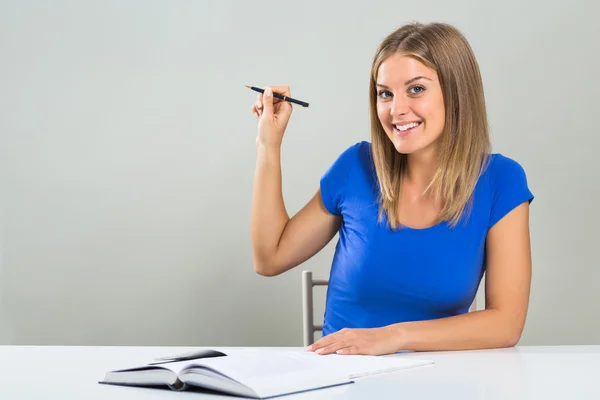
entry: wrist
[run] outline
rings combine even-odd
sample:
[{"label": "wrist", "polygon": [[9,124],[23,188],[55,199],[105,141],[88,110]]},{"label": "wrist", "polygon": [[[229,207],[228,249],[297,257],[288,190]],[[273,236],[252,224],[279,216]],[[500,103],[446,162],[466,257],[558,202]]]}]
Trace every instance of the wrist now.
[{"label": "wrist", "polygon": [[276,144],[265,143],[257,139],[257,144],[256,144],[258,160],[261,160],[269,162],[274,161],[278,161],[280,157],[281,151],[281,146]]},{"label": "wrist", "polygon": [[256,140],[256,145],[258,150],[261,151],[259,150],[270,152],[279,152],[281,148],[282,141],[275,140],[271,140],[264,138],[259,135]]},{"label": "wrist", "polygon": [[409,337],[409,325],[405,323],[398,323],[396,324],[389,325],[385,327],[390,341],[394,347],[395,351],[406,350],[408,349]]}]

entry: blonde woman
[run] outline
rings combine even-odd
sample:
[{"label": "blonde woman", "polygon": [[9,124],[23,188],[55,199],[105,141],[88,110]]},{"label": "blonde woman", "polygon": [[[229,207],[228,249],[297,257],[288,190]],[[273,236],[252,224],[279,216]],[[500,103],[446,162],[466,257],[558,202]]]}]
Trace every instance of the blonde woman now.
[{"label": "blonde woman", "polygon": [[[275,276],[293,268],[318,253],[339,231],[339,237],[330,273],[322,338],[306,349],[321,354],[388,354],[402,350],[425,351],[511,347],[519,341],[527,314],[531,274],[529,205],[533,198],[522,166],[506,156],[491,152],[483,88],[478,63],[465,37],[452,25],[410,23],[390,34],[380,45],[373,60],[370,89],[371,142],[359,142],[346,149],[324,174],[313,198],[291,219],[286,212],[281,189],[280,146],[293,106],[272,97],[274,91],[291,97],[288,87],[270,87],[251,108],[258,119],[257,158],[251,217],[251,233],[255,269],[260,275]],[[486,309],[468,312],[484,272],[486,272]]]}]

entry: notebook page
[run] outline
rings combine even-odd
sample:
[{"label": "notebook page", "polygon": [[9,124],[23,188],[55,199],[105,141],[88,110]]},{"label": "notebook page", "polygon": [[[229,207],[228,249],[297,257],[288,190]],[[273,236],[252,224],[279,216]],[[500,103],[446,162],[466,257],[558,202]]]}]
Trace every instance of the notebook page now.
[{"label": "notebook page", "polygon": [[351,382],[346,375],[333,371],[328,371],[320,367],[315,367],[307,357],[298,357],[296,353],[254,350],[250,350],[236,353],[235,356],[207,359],[192,364],[197,365],[202,365],[218,371],[251,389],[261,397],[267,397],[350,383]]},{"label": "notebook page", "polygon": [[201,360],[193,364],[210,367],[253,389],[262,396],[284,393],[294,390],[307,390],[311,388],[334,385],[348,382],[355,378],[379,373],[395,371],[431,363],[430,361],[404,358],[400,356],[391,357],[373,356],[366,356],[330,355],[322,356],[314,353],[298,351],[280,351],[249,350],[237,353],[233,356]]},{"label": "notebook page", "polygon": [[231,356],[199,360],[187,364],[192,364],[210,367],[238,381],[247,380],[252,380],[256,378],[279,376],[283,374],[310,374],[315,373],[315,364],[301,353],[299,358],[295,352],[279,351],[246,350],[237,353]]}]

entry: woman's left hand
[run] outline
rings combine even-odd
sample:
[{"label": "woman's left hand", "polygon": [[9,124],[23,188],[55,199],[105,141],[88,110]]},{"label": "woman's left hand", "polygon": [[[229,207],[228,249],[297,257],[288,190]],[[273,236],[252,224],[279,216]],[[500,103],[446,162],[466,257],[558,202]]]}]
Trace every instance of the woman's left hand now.
[{"label": "woman's left hand", "polygon": [[399,350],[397,343],[397,338],[395,338],[390,325],[389,327],[358,329],[345,328],[339,331],[324,337],[320,339],[306,349],[308,351],[312,351],[318,354],[323,355],[335,353],[345,355],[377,355],[392,354]]}]

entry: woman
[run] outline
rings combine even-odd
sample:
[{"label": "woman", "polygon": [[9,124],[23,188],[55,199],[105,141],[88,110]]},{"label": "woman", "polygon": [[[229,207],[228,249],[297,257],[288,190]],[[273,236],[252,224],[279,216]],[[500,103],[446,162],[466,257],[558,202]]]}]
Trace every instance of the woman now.
[{"label": "woman", "polygon": [[[290,219],[283,203],[281,183],[280,144],[292,110],[290,103],[272,99],[272,91],[292,96],[288,87],[270,87],[251,108],[258,118],[257,159],[251,219],[251,231],[255,268],[260,275],[274,276],[293,268],[316,254],[339,232],[327,295],[323,336],[306,350],[323,353],[384,355],[402,350],[424,351],[492,348],[514,346],[520,338],[527,313],[531,273],[529,226],[529,203],[533,200],[524,171],[516,161],[490,150],[484,95],[478,64],[468,43],[459,31],[448,24],[424,24],[412,23],[390,34],[380,45],[373,62],[370,87],[371,142],[357,143],[342,153],[321,179],[319,189],[306,206]],[[484,271],[486,275],[486,310],[468,313]]]}]

